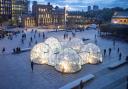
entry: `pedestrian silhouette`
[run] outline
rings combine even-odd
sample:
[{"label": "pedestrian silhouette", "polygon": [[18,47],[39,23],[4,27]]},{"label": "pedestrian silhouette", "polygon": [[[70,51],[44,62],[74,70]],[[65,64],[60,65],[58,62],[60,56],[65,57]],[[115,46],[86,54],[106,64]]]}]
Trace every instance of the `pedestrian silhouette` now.
[{"label": "pedestrian silhouette", "polygon": [[3,54],[5,52],[5,48],[3,48],[2,51]]},{"label": "pedestrian silhouette", "polygon": [[32,40],[32,37],[30,39],[32,43],[33,38]]},{"label": "pedestrian silhouette", "polygon": [[106,49],[104,49],[104,57],[106,54]]},{"label": "pedestrian silhouette", "polygon": [[109,48],[109,56],[111,54],[111,50],[113,49]]},{"label": "pedestrian silhouette", "polygon": [[31,65],[31,69],[33,73],[33,70],[34,64],[32,60]]},{"label": "pedestrian silhouette", "polygon": [[45,38],[45,35],[43,31],[43,38]]},{"label": "pedestrian silhouette", "polygon": [[127,86],[126,84],[126,89],[128,89],[128,75],[126,78]]},{"label": "pedestrian silhouette", "polygon": [[119,60],[121,60],[122,54],[120,52],[119,56]]},{"label": "pedestrian silhouette", "polygon": [[83,89],[84,85],[82,79],[80,82],[80,89]]},{"label": "pedestrian silhouette", "polygon": [[128,61],[128,57],[127,55],[125,59],[126,61],[127,63]]},{"label": "pedestrian silhouette", "polygon": [[13,53],[15,53],[15,47],[13,50]]}]

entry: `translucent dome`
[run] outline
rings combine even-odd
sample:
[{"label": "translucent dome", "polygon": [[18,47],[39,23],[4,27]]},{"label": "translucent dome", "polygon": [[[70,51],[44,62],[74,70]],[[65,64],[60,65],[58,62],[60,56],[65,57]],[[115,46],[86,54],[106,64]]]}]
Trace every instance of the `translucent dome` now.
[{"label": "translucent dome", "polygon": [[65,47],[69,48],[73,48],[75,51],[79,52],[80,51],[83,44],[84,44],[82,40],[78,38],[72,38],[70,41],[62,42],[63,47],[67,48]]},{"label": "translucent dome", "polygon": [[78,55],[76,51],[71,48],[66,48],[62,51],[61,52],[58,56],[58,60],[56,65],[55,68],[59,71],[67,73],[72,73],[80,70],[81,68],[80,56]]},{"label": "translucent dome", "polygon": [[48,61],[48,65],[54,66],[56,63],[57,58],[57,54],[59,54],[62,48],[61,43],[58,41],[59,40],[53,37],[49,37],[51,38],[46,39],[45,44],[47,44],[48,45],[50,49]]},{"label": "translucent dome", "polygon": [[33,63],[42,64],[48,64],[49,50],[49,46],[44,43],[37,43],[39,44],[35,45],[31,51],[30,58],[31,56],[31,61],[35,62]]},{"label": "translucent dome", "polygon": [[78,54],[82,57],[81,58],[83,63],[82,64],[88,63],[92,64],[96,64],[97,63],[102,62],[102,54],[99,47],[97,45],[90,43],[88,44],[83,46],[82,51],[81,49],[81,53]]},{"label": "translucent dome", "polygon": [[53,37],[49,37],[51,38],[46,39],[44,43],[48,45],[51,49],[49,50],[52,51],[54,53],[60,52],[61,48],[62,48],[61,45],[62,44],[58,41],[59,40]]},{"label": "translucent dome", "polygon": [[77,38],[75,38],[70,41],[66,41],[62,42],[62,46],[61,44],[56,38],[52,37],[49,37],[45,42],[41,43],[39,43],[32,48],[30,56],[32,61],[35,63],[40,64],[47,64],[55,67],[58,71],[66,73],[73,73],[79,71],[81,69],[81,65],[88,63],[92,64],[96,64],[97,63],[102,62],[102,55],[100,49],[97,45],[90,43],[86,45],[82,45],[84,44],[82,40]]}]

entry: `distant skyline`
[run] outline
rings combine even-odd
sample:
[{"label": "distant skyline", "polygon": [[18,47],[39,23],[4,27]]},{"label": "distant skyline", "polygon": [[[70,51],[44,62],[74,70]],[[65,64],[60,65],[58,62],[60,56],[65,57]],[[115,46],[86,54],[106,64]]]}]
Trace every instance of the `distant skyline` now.
[{"label": "distant skyline", "polygon": [[87,7],[89,6],[98,5],[100,9],[101,8],[108,8],[117,7],[128,8],[128,0],[29,0],[32,2],[33,1],[37,1],[39,3],[43,4],[47,4],[49,2],[54,6],[65,7],[65,6],[69,8],[69,10],[83,10],[87,11]]}]

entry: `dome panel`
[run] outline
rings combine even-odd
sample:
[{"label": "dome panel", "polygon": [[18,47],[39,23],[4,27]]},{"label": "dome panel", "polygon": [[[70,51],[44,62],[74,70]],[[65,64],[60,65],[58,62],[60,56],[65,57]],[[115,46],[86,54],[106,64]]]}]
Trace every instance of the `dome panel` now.
[{"label": "dome panel", "polygon": [[30,54],[31,60],[32,61],[35,63],[42,64],[47,64],[48,63],[49,49],[48,45],[47,45],[43,43],[38,43],[40,44],[35,45],[31,51],[31,56]]},{"label": "dome panel", "polygon": [[54,53],[56,53],[60,51],[61,49],[61,43],[58,41],[59,40],[53,37],[49,37],[51,38],[46,39],[44,43],[48,45],[51,49],[49,50],[52,51]]},{"label": "dome panel", "polygon": [[77,38],[73,38],[69,41],[62,42],[63,47],[68,48],[72,48],[76,51],[79,52],[81,49],[82,45],[84,45],[83,41],[81,39]]},{"label": "dome panel", "polygon": [[55,66],[57,58],[57,56],[60,52],[62,49],[61,43],[58,41],[59,40],[53,37],[48,38],[45,42],[45,44],[47,44],[50,48],[48,61],[48,65]]},{"label": "dome panel", "polygon": [[90,43],[88,44],[83,46],[83,49],[82,47],[81,53],[78,54],[80,55],[82,60],[83,60],[83,64],[90,63],[91,64],[95,64],[101,62],[102,62],[102,54],[99,47],[97,45]]},{"label": "dome panel", "polygon": [[63,72],[68,73],[72,73],[77,71],[81,69],[80,57],[77,53],[76,51],[71,48],[66,48],[62,51],[61,52],[60,54],[59,54],[57,63],[55,67],[57,70]]}]

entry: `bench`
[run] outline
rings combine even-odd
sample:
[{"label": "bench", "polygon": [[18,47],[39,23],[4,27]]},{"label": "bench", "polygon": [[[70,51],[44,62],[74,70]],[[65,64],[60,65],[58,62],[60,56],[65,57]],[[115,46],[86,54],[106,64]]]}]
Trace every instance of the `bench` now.
[{"label": "bench", "polygon": [[126,63],[128,62],[126,61],[118,61],[116,62],[115,62],[109,65],[108,68],[109,69],[114,69],[119,67],[125,64]]},{"label": "bench", "polygon": [[70,83],[69,83],[64,86],[58,89],[71,89],[78,86],[82,80],[83,84],[84,83],[88,81],[93,79],[95,76],[92,74],[88,74],[90,75],[85,76],[74,81]]},{"label": "bench", "polygon": [[21,52],[26,52],[31,50],[31,48],[24,48],[26,49],[21,49]]}]

